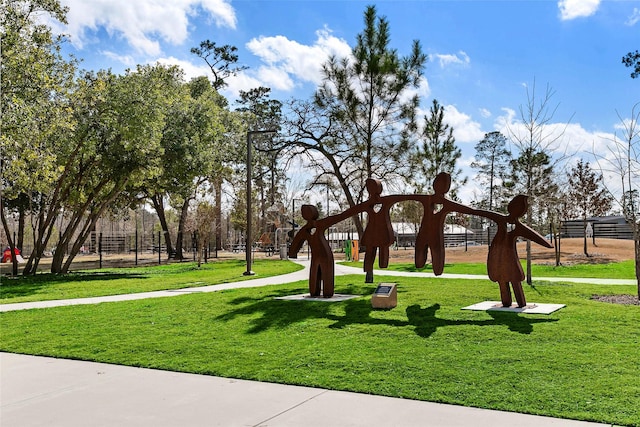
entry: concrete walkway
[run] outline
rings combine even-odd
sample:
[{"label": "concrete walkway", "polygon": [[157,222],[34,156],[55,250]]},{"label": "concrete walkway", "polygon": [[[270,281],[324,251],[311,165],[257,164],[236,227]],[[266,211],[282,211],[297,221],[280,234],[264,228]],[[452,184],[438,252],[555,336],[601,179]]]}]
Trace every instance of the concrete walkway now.
[{"label": "concrete walkway", "polygon": [[272,426],[288,427],[361,426],[512,427],[576,427],[603,426],[598,424],[504,412],[362,394],[171,372],[97,363],[0,353],[0,426],[5,427],[103,427],[113,427]]},{"label": "concrete walkway", "polygon": [[[69,360],[0,353],[0,426],[5,427],[47,426],[51,427],[100,426],[138,427],[185,426],[428,426],[445,427],[472,426],[481,427],[549,427],[553,426],[582,427],[602,425],[568,420],[361,394],[171,372]],[[6,311],[176,296],[184,293],[205,292],[288,283],[308,279],[308,261],[299,261],[306,269],[285,275],[203,287],[114,296],[0,305],[0,311]],[[420,277],[436,277],[430,273],[405,273],[382,270],[374,274]],[[336,275],[363,274],[361,269],[337,264]],[[487,276],[476,276],[443,274],[441,278],[487,279]],[[566,279],[561,281],[579,281],[583,283],[604,283],[597,279]],[[609,284],[635,284],[635,281],[609,281]]]}]

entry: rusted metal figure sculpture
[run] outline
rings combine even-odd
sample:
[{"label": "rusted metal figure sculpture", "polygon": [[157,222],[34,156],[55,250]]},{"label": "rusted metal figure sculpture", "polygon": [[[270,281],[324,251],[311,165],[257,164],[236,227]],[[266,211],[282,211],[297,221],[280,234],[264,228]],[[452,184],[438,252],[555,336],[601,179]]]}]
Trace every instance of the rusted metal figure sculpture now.
[{"label": "rusted metal figure sculpture", "polygon": [[349,217],[355,213],[354,209],[350,209],[340,214],[328,217],[318,220],[319,216],[317,208],[312,205],[303,205],[301,208],[302,217],[308,222],[298,231],[294,237],[288,252],[290,258],[297,258],[297,254],[303,245],[304,241],[308,242],[311,252],[311,264],[309,276],[309,291],[311,296],[319,296],[321,291],[323,296],[327,298],[332,297],[334,293],[334,261],[333,254],[324,234],[328,227]]},{"label": "rusted metal figure sculpture", "polygon": [[[304,241],[308,241],[311,251],[311,268],[309,282],[310,293],[314,296],[320,295],[321,289],[323,297],[332,297],[334,292],[334,265],[333,254],[323,233],[327,228],[355,214],[367,212],[368,222],[360,242],[365,248],[364,269],[367,283],[373,283],[373,265],[377,252],[380,268],[387,268],[389,260],[389,249],[395,240],[390,217],[390,209],[397,202],[411,200],[420,202],[425,209],[416,241],[415,265],[419,268],[424,266],[430,249],[433,270],[436,275],[442,274],[445,263],[444,226],[447,214],[455,212],[486,217],[497,223],[498,230],[490,245],[487,262],[489,279],[499,283],[502,305],[509,308],[512,303],[510,283],[519,307],[524,307],[526,303],[522,282],[524,275],[516,249],[517,237],[523,237],[546,247],[552,247],[541,235],[518,220],[526,211],[528,206],[526,196],[517,196],[509,203],[507,215],[485,210],[477,210],[453,201],[445,197],[450,188],[452,178],[446,173],[441,173],[433,180],[434,194],[397,195],[381,196],[382,184],[379,180],[367,179],[366,186],[370,196],[369,200],[354,206],[339,214],[320,219],[316,208],[311,205],[302,205],[302,215],[307,222],[295,236],[289,251],[289,256],[295,258]],[[513,230],[508,231],[509,224]]]},{"label": "rusted metal figure sculpture", "polygon": [[[518,218],[526,213],[528,206],[528,198],[524,195],[519,195],[513,198],[508,206],[508,215],[483,210],[482,215],[497,223],[497,232],[490,245],[487,262],[487,268],[489,279],[499,284],[502,304],[506,307],[510,307],[512,303],[511,292],[509,287],[510,283],[519,308],[527,305],[522,283],[525,277],[517,252],[517,238],[522,237],[546,247],[553,247],[539,233],[520,222]],[[513,226],[512,230],[508,231],[508,224]]]},{"label": "rusted metal figure sculpture", "polygon": [[471,208],[453,201],[445,197],[451,186],[451,176],[447,173],[439,173],[433,181],[434,195],[421,195],[413,198],[423,204],[424,212],[419,231],[416,238],[415,253],[415,267],[422,268],[426,263],[429,248],[431,248],[432,269],[435,275],[441,275],[444,269],[445,261],[445,252],[444,229],[447,213],[456,212],[472,215],[477,215],[480,211]]}]

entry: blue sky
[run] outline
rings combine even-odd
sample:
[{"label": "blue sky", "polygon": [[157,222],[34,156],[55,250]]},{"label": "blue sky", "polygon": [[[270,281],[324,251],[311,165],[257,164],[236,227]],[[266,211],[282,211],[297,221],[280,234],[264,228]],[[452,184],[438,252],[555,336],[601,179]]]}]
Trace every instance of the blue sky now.
[{"label": "blue sky", "polygon": [[208,73],[204,63],[188,51],[205,39],[238,47],[241,64],[251,68],[230,82],[226,94],[232,102],[239,91],[262,85],[273,88],[273,97],[281,100],[310,97],[321,78],[319,68],[329,54],[348,55],[358,33],[363,29],[363,11],[371,3],[390,21],[391,45],[402,54],[407,53],[413,39],[419,39],[429,58],[421,93],[425,110],[435,97],[446,109],[445,118],[454,127],[456,140],[463,151],[463,166],[472,160],[474,144],[487,132],[504,129],[517,123],[519,106],[526,104],[526,88],[536,82],[536,92],[541,95],[548,84],[554,90],[553,105],[560,104],[549,126],[560,127],[570,121],[557,151],[570,147],[572,153],[595,151],[605,154],[607,142],[612,139],[619,123],[618,113],[626,119],[634,104],[640,101],[640,79],[630,79],[630,70],[621,64],[621,56],[640,47],[640,1],[561,0],[504,1],[419,1],[273,0],[60,0],[70,8],[68,25],[59,30],[69,34],[71,43],[65,50],[84,60],[83,67],[92,69],[111,68],[118,73],[139,63],[165,62],[182,65],[189,77]]}]

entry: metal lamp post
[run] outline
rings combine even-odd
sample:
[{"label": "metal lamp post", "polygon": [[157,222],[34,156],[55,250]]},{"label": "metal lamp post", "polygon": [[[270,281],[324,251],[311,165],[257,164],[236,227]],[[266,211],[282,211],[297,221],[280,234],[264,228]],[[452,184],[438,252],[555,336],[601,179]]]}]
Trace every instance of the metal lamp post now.
[{"label": "metal lamp post", "polygon": [[246,270],[243,275],[248,276],[256,274],[251,269],[251,265],[252,261],[251,257],[252,253],[251,249],[252,245],[252,226],[251,222],[252,210],[251,202],[252,184],[252,162],[251,157],[252,143],[252,135],[257,134],[261,134],[276,133],[276,130],[255,130],[247,132],[246,140],[247,150],[247,172],[246,193],[247,217],[246,215],[247,229],[245,245],[246,257]]}]

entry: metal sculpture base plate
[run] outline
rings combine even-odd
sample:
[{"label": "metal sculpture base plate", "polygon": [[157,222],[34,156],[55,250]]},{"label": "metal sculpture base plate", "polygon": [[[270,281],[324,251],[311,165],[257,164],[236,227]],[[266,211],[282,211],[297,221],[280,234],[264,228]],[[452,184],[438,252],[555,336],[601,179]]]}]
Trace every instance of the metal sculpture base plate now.
[{"label": "metal sculpture base plate", "polygon": [[486,311],[502,311],[519,313],[530,314],[550,314],[566,306],[564,304],[560,304],[530,303],[523,307],[518,307],[515,303],[510,307],[504,307],[500,301],[487,301],[479,303],[466,307],[462,308],[463,310]]},{"label": "metal sculpture base plate", "polygon": [[332,297],[326,298],[321,295],[319,296],[312,296],[308,293],[306,294],[293,295],[282,297],[276,297],[275,300],[309,301],[335,302],[339,302],[361,297],[359,295],[343,294],[334,294]]}]

